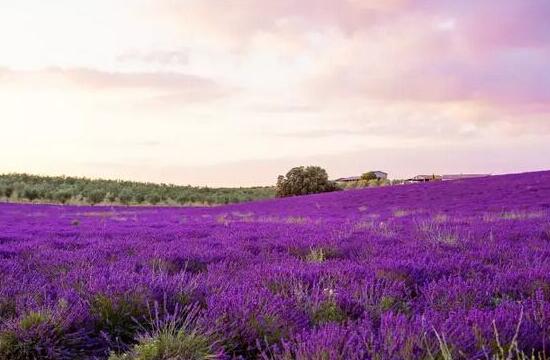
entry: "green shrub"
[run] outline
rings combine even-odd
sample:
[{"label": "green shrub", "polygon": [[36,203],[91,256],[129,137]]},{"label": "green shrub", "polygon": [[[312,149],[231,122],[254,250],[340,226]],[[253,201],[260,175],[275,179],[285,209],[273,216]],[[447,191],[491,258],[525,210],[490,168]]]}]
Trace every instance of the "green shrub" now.
[{"label": "green shrub", "polygon": [[12,187],[8,185],[5,185],[0,187],[0,196],[3,196],[9,199],[12,195],[14,191],[13,187]]},{"label": "green shrub", "polygon": [[22,193],[22,197],[32,201],[40,197],[40,195],[38,189],[32,186],[29,186],[24,188]]},{"label": "green shrub", "polygon": [[373,180],[377,180],[379,178],[375,175],[377,174],[373,171],[370,171],[363,174],[362,173],[361,179],[367,181]]},{"label": "green shrub", "polygon": [[91,307],[91,313],[95,318],[96,331],[106,333],[110,338],[116,348],[123,348],[124,346],[133,342],[139,328],[138,321],[146,316],[146,304],[139,296],[128,294],[115,297],[115,298],[103,295],[98,295],[92,300]]},{"label": "green shrub", "polygon": [[315,324],[321,324],[329,322],[341,322],[346,320],[346,315],[338,305],[333,299],[329,299],[322,302],[317,309],[313,312],[312,319]]},{"label": "green shrub", "polygon": [[188,201],[189,203],[189,198],[187,194],[180,194],[182,195],[178,195],[176,199],[176,202],[181,205],[186,204]]},{"label": "green shrub", "polygon": [[106,196],[106,192],[102,190],[93,190],[87,195],[87,199],[90,204],[93,205],[103,202]]},{"label": "green shrub", "polygon": [[161,197],[160,195],[156,193],[151,193],[153,194],[148,194],[146,197],[147,202],[153,205],[155,205],[161,202]]},{"label": "green shrub", "polygon": [[307,262],[315,262],[320,263],[326,260],[326,254],[323,248],[311,248],[309,252],[306,257]]},{"label": "green shrub", "polygon": [[197,360],[205,360],[217,358],[212,350],[208,339],[195,332],[187,332],[181,329],[174,331],[167,329],[153,336],[142,337],[137,344],[128,352],[121,355],[112,354],[108,360],[170,360],[174,359]]},{"label": "green shrub", "polygon": [[156,301],[152,308],[147,306],[148,316],[143,322],[148,331],[137,338],[137,344],[126,350],[122,354],[112,353],[108,360],[176,360],[181,359],[198,360],[220,358],[214,348],[217,346],[210,336],[205,335],[196,330],[199,308],[192,305],[182,307],[176,306],[172,311],[168,311],[165,304],[161,307]]},{"label": "green shrub", "polygon": [[136,203],[140,204],[146,201],[146,197],[144,193],[143,192],[139,192],[135,195],[135,199]]},{"label": "green shrub", "polygon": [[107,201],[113,203],[117,201],[118,197],[118,192],[116,191],[109,191],[107,195],[106,196]]},{"label": "green shrub", "polygon": [[23,330],[28,330],[34,327],[47,322],[49,318],[47,315],[39,312],[32,312],[28,314],[25,317],[20,320],[20,328]]},{"label": "green shrub", "polygon": [[52,197],[53,199],[52,200],[56,201],[62,204],[64,204],[69,201],[72,197],[72,193],[68,190],[62,190],[62,189],[53,193]]},{"label": "green shrub", "polygon": [[278,197],[283,197],[319,193],[340,190],[334,182],[329,181],[327,171],[317,166],[312,166],[304,167],[302,166],[291,169],[285,176],[279,175],[276,186],[276,193]]},{"label": "green shrub", "polygon": [[128,189],[123,189],[119,194],[118,198],[121,203],[127,205],[131,203],[133,199],[133,193]]},{"label": "green shrub", "polygon": [[18,322],[10,323],[7,328],[0,333],[0,359],[5,360],[27,360],[31,359],[50,360],[65,360],[83,358],[83,351],[85,339],[78,331],[73,331],[62,324],[55,321],[50,314],[41,312],[31,312],[21,318]]}]

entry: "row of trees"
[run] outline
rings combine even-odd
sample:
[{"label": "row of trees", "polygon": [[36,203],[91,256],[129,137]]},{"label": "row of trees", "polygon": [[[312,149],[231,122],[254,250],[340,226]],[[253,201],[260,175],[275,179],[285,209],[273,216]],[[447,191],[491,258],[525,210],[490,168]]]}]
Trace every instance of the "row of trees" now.
[{"label": "row of trees", "polygon": [[18,201],[28,201],[51,202],[64,204],[68,203],[89,204],[93,205],[102,203],[113,204],[146,204],[153,205],[162,204],[173,205],[177,204],[184,205],[201,204],[205,205],[236,203],[240,202],[270,198],[275,196],[283,197],[335,191],[350,188],[382,186],[391,185],[400,181],[390,181],[386,179],[377,179],[375,172],[368,172],[362,175],[361,180],[340,185],[330,180],[325,169],[317,166],[300,166],[292,169],[284,176],[278,176],[276,187],[218,188],[198,187],[111,180],[100,180],[72,177],[46,177],[23,174],[16,174],[0,175],[0,199]]},{"label": "row of trees", "polygon": [[273,187],[229,188],[216,188],[183,186],[110,180],[96,180],[84,178],[68,177],[46,177],[23,174],[0,175],[0,198],[16,201],[28,201],[51,202],[64,204],[68,203],[89,204],[93,205],[102,203],[119,204],[148,204],[152,205],[163,204],[179,204],[183,205],[200,204],[223,204],[270,198],[275,196],[275,191]]}]

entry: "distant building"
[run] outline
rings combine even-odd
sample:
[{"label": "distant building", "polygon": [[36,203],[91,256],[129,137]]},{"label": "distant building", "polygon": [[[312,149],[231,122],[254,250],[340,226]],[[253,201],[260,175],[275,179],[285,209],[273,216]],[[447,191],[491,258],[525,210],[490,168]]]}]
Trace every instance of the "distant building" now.
[{"label": "distant building", "polygon": [[407,183],[419,183],[423,182],[442,181],[449,181],[456,180],[473,178],[477,178],[491,176],[490,174],[456,174],[438,175],[432,174],[434,175],[418,175],[404,181]]},{"label": "distant building", "polygon": [[443,181],[447,181],[465,179],[474,178],[487,177],[492,175],[490,174],[451,174],[447,175],[442,175],[441,177]]},{"label": "distant building", "polygon": [[377,178],[378,179],[384,180],[388,178],[388,173],[381,171],[373,171]]},{"label": "distant building", "polygon": [[350,176],[352,177],[347,177],[339,178],[335,180],[334,181],[338,183],[344,183],[355,182],[361,180],[361,177],[359,176]]},{"label": "distant building", "polygon": [[[361,176],[350,176],[352,177],[347,177],[339,178],[335,180],[334,181],[338,183],[345,183],[356,182],[361,180]],[[382,180],[386,180],[388,177],[388,173],[381,171],[373,171],[373,172],[376,176],[377,179]]]},{"label": "distant building", "polygon": [[412,178],[405,180],[406,183],[418,183],[436,181],[441,181],[442,177],[439,175],[431,174],[433,175],[417,175]]}]

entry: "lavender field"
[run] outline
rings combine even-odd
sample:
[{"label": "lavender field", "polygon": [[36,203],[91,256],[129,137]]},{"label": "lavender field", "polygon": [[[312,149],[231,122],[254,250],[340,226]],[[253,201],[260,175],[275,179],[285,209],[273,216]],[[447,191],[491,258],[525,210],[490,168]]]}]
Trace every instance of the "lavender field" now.
[{"label": "lavender field", "polygon": [[543,358],[550,355],[550,171],[421,185],[409,185],[332,193],[211,208],[84,207],[0,204],[0,359],[383,359]]}]

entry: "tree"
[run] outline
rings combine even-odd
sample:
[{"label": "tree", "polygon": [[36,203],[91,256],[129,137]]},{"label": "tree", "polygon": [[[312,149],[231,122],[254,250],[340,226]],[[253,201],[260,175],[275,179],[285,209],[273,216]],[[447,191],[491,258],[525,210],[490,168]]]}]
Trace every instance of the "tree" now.
[{"label": "tree", "polygon": [[361,179],[367,181],[373,180],[377,180],[378,178],[375,172],[374,171],[370,171],[363,174],[362,173]]},{"label": "tree", "polygon": [[368,181],[368,187],[377,187],[381,185],[381,182],[377,179],[372,179]]},{"label": "tree", "polygon": [[189,200],[188,196],[185,194],[181,194],[177,196],[176,201],[177,203],[181,205],[186,204]]},{"label": "tree", "polygon": [[88,202],[92,205],[94,205],[100,203],[104,200],[106,196],[106,192],[102,190],[98,189],[91,191],[87,196]]},{"label": "tree", "polygon": [[12,194],[13,196],[14,188],[10,186],[7,186],[4,190],[4,194],[6,197],[7,198],[11,198]]},{"label": "tree", "polygon": [[144,202],[146,199],[146,197],[144,193],[140,191],[138,191],[135,196],[135,199],[136,203],[140,204]]},{"label": "tree", "polygon": [[8,199],[10,199],[13,193],[14,188],[9,185],[5,185],[7,186],[2,186],[0,189],[0,196],[4,196]]},{"label": "tree", "polygon": [[23,191],[23,197],[31,201],[35,200],[35,199],[39,198],[40,195],[38,189],[33,186],[27,186],[29,187],[25,187]]},{"label": "tree", "polygon": [[61,203],[62,204],[64,204],[71,199],[72,195],[71,191],[69,190],[64,190],[63,189],[56,191],[53,195],[53,200],[54,200]]},{"label": "tree", "polygon": [[153,192],[153,193],[147,195],[145,198],[146,201],[151,204],[154,205],[158,204],[162,200],[160,195],[157,193]]},{"label": "tree", "polygon": [[117,202],[116,201],[118,197],[118,192],[115,190],[111,190],[106,196],[107,201],[111,203]]},{"label": "tree", "polygon": [[128,205],[133,199],[133,194],[131,190],[127,189],[124,189],[120,191],[118,198],[121,203],[125,205]]},{"label": "tree", "polygon": [[302,166],[291,169],[285,176],[278,176],[276,187],[277,197],[283,197],[335,191],[339,189],[334,182],[328,180],[328,174],[323,168],[316,166],[310,166],[306,167]]}]

